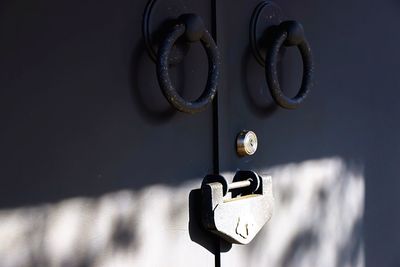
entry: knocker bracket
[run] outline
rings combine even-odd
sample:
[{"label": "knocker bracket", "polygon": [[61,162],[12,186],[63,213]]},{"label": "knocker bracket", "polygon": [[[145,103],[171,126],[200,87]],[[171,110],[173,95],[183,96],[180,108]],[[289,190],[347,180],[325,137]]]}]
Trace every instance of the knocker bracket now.
[{"label": "knocker bracket", "polygon": [[[146,49],[149,56],[155,64],[157,60],[157,53],[161,39],[165,33],[172,27],[176,25],[177,19],[180,15],[187,12],[186,8],[176,1],[172,1],[150,0],[146,6],[143,14],[142,29],[143,38]],[[171,54],[169,58],[169,64],[172,66],[180,63],[188,52],[190,44],[181,40],[176,43],[171,51]]]}]

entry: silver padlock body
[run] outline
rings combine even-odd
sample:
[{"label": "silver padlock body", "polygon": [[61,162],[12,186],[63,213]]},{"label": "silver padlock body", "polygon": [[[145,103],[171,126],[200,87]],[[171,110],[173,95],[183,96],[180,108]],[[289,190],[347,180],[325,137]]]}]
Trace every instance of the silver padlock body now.
[{"label": "silver padlock body", "polygon": [[212,183],[204,185],[202,189],[203,199],[203,224],[207,229],[220,236],[229,242],[240,244],[248,244],[262,228],[266,222],[268,222],[272,216],[274,205],[274,199],[272,191],[272,178],[269,176],[265,177],[261,177],[261,186],[257,193],[226,200],[223,196],[223,188],[221,183]]}]

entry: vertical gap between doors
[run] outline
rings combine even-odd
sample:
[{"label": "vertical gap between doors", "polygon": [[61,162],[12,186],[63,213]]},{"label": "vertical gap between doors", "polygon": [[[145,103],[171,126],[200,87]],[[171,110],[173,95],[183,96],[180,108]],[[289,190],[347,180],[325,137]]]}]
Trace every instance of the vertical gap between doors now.
[{"label": "vertical gap between doors", "polygon": [[[213,102],[212,101],[213,107],[213,168],[214,174],[219,174],[220,170],[219,165],[219,123],[218,96],[218,92],[219,88],[218,89]],[[211,0],[212,20],[212,26],[211,33],[218,47],[217,28],[217,5],[216,0]],[[214,255],[215,255],[215,267],[221,267],[220,241],[217,237],[216,243]],[[220,76],[221,78],[221,71]]]}]

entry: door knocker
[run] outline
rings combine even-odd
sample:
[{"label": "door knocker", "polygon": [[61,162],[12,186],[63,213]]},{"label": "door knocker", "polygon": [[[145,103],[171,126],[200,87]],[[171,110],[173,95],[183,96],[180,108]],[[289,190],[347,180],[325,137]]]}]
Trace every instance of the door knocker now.
[{"label": "door knocker", "polygon": [[[275,102],[280,106],[287,109],[296,109],[304,100],[312,87],[313,73],[313,62],[311,49],[305,37],[303,27],[299,22],[293,21],[282,21],[283,14],[277,5],[271,2],[264,1],[257,6],[252,17],[250,33],[250,41],[253,52],[258,62],[265,67],[265,75],[269,90]],[[303,72],[301,85],[297,94],[292,98],[285,95],[281,89],[278,77],[278,71],[277,69],[279,53],[282,47],[291,47],[295,46],[299,49],[303,63]],[[258,44],[260,39],[258,35],[262,35],[266,30],[258,28],[266,26],[272,29],[269,33],[271,37],[268,44]],[[267,46],[264,57],[260,51],[260,46]],[[265,22],[265,17],[271,18],[269,21]]]},{"label": "door knocker", "polygon": [[[155,55],[157,76],[158,82],[163,94],[171,105],[179,111],[191,114],[197,113],[203,111],[213,100],[216,94],[219,76],[219,67],[220,61],[218,49],[215,42],[205,26],[201,17],[195,14],[183,14],[177,19],[169,29],[159,44],[157,53],[155,53],[152,47],[147,45],[149,54],[152,59]],[[205,88],[200,97],[193,101],[188,101],[181,96],[174,87],[170,79],[169,70],[170,66],[176,64],[184,55],[180,54],[179,59],[171,58],[171,52],[176,42],[181,36],[187,44],[200,41],[207,54],[208,60],[208,76]],[[148,44],[150,39],[147,25],[150,14],[151,8],[147,8],[145,13],[143,25],[144,38]]]}]

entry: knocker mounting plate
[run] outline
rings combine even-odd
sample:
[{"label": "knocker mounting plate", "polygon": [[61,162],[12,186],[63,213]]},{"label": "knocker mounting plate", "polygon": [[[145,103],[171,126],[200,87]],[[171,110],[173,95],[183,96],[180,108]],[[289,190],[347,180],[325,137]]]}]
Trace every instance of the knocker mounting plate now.
[{"label": "knocker mounting plate", "polygon": [[265,44],[271,41],[267,39],[273,35],[271,34],[274,30],[274,27],[279,25],[285,18],[281,9],[281,8],[274,3],[269,1],[263,1],[258,4],[254,10],[251,20],[250,29],[250,41],[252,52],[256,59],[259,64],[265,67],[266,48]]}]

